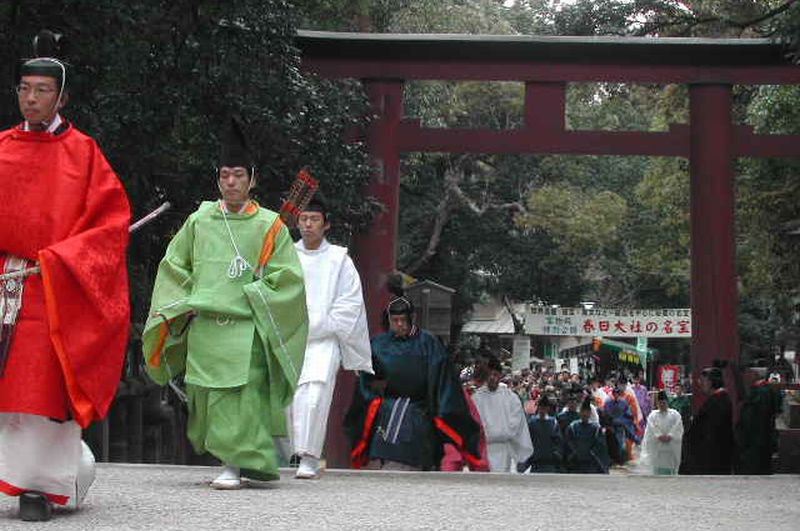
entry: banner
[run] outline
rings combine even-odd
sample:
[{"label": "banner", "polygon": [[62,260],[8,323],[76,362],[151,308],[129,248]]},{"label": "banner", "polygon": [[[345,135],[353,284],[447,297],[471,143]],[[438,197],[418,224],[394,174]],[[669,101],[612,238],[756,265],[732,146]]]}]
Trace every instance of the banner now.
[{"label": "banner", "polygon": [[691,338],[691,310],[687,308],[679,309],[621,309],[595,308],[591,309],[579,308],[556,308],[541,306],[530,306],[525,316],[525,333],[531,335],[556,336],[645,337],[650,338],[682,337]]}]

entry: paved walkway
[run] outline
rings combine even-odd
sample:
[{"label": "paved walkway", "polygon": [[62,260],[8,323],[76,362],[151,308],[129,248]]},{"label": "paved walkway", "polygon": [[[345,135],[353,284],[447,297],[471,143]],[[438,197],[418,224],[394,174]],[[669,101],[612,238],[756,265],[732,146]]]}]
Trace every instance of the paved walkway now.
[{"label": "paved walkway", "polygon": [[295,480],[287,469],[280,480],[266,488],[224,492],[211,490],[206,483],[217,474],[215,468],[105,464],[98,466],[97,479],[82,509],[76,513],[58,513],[51,522],[40,524],[22,522],[16,519],[16,499],[0,497],[0,529],[7,531],[22,529],[77,530],[298,530],[338,529],[355,530],[497,530],[561,529],[614,530],[705,529],[800,530],[800,476],[740,477],[649,477],[629,475],[596,476],[560,475],[520,475],[359,471],[331,471],[315,482]]}]

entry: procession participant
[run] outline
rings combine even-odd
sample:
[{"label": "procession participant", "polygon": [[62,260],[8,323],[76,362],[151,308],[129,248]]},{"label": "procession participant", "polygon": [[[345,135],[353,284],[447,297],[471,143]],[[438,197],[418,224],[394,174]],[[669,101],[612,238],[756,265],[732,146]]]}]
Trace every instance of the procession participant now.
[{"label": "procession participant", "polygon": [[648,473],[659,475],[677,475],[681,461],[682,441],[684,429],[680,413],[673,409],[669,408],[667,394],[662,389],[657,396],[657,409],[651,412],[648,417],[642,444],[642,450],[639,462],[639,466]]},{"label": "procession participant", "polygon": [[304,274],[309,322],[308,341],[302,370],[290,412],[294,453],[301,457],[296,478],[309,479],[318,477],[329,412],[340,365],[346,370],[372,372],[371,354],[365,308],[359,275],[345,247],[330,244],[326,238],[330,225],[327,207],[321,199],[315,197],[298,217],[298,226],[302,239],[295,243]]},{"label": "procession participant", "polygon": [[700,409],[694,417],[687,434],[688,442],[687,473],[703,475],[707,474],[724,475],[731,474],[734,450],[733,419],[732,401],[724,385],[723,369],[717,365],[702,370],[699,381],[701,391],[708,396]]},{"label": "procession participant", "polygon": [[254,164],[237,121],[233,120],[221,152],[217,184],[223,198],[202,203],[171,240],[159,267],[142,342],[150,376],[162,385],[184,370],[188,404],[188,437],[197,453],[210,453],[224,464],[223,472],[210,483],[215,489],[237,489],[243,486],[242,477],[265,481],[278,479],[278,463],[272,435],[286,433],[284,411],[292,399],[301,372],[307,336],[307,313],[302,269],[289,232],[276,213],[259,206],[249,195],[255,185]]},{"label": "procession participant", "polygon": [[472,472],[490,472],[487,444],[485,432],[479,411],[472,397],[476,385],[482,385],[483,376],[474,374],[472,366],[461,371],[462,388],[464,397],[472,417],[480,427],[480,441],[479,445],[480,455],[480,461],[469,461],[465,456],[463,451],[459,451],[451,442],[444,442],[444,455],[440,464],[440,471],[462,472],[465,466]]},{"label": "procession participant", "polygon": [[[617,383],[618,375],[614,372],[607,374],[605,379],[604,384],[601,389],[606,396],[606,400],[612,396],[615,388],[617,387]],[[603,403],[599,406],[602,407]],[[603,396],[599,394],[599,392],[598,395]]]},{"label": "procession participant", "polygon": [[619,381],[612,393],[612,397],[607,400],[603,408],[604,413],[609,417],[610,424],[609,429],[612,433],[615,444],[614,451],[609,453],[617,457],[617,463],[621,465],[625,464],[630,458],[628,450],[628,441],[638,443],[637,429],[631,407],[625,395],[625,381]]},{"label": "procession participant", "polygon": [[633,421],[636,435],[636,439],[628,439],[626,443],[626,451],[630,460],[632,457],[632,453],[634,443],[638,443],[643,435],[646,419],[643,415],[637,395],[635,394],[633,386],[625,375],[620,375],[617,382],[622,385],[622,396],[629,404],[633,417]]},{"label": "procession participant", "polygon": [[533,451],[525,462],[518,467],[521,472],[530,467],[531,473],[548,473],[559,472],[562,460],[562,439],[560,429],[555,418],[549,415],[551,406],[551,402],[547,395],[541,395],[537,405],[537,415],[528,420],[529,435],[532,443]]},{"label": "procession participant", "polygon": [[782,412],[782,398],[779,390],[775,388],[767,379],[755,378],[749,387],[740,411],[740,417],[736,427],[736,448],[737,452],[736,473],[749,475],[760,474],[773,474],[772,457],[778,446],[778,438],[775,424],[776,416]]},{"label": "procession participant", "polygon": [[635,437],[630,437],[625,440],[625,451],[627,456],[627,460],[634,460],[634,455],[635,445],[639,444],[644,433],[644,427],[646,423],[646,419],[643,415],[637,395],[635,394],[633,386],[626,376],[621,375],[618,381],[620,384],[624,384],[622,396],[629,404],[633,417],[633,424],[635,428]]},{"label": "procession participant", "polygon": [[430,470],[439,465],[443,454],[443,443],[451,441],[470,463],[478,464],[480,460],[479,447],[480,427],[471,416],[447,352],[440,340],[427,331],[417,328],[413,321],[414,307],[410,301],[399,293],[386,307],[390,330],[372,339],[371,344],[374,374],[362,373],[348,418],[354,440],[354,448],[351,454],[354,468],[370,467],[387,469]]},{"label": "procession participant", "polygon": [[643,375],[643,371],[638,371],[631,386],[630,386],[641,412],[641,420],[638,425],[640,433],[643,434],[646,426],[647,420],[652,410],[652,403],[647,386],[643,384],[644,377]]},{"label": "procession participant", "polygon": [[673,395],[669,397],[669,407],[678,411],[681,416],[684,427],[687,428],[690,424],[692,418],[690,397],[684,393],[684,389],[682,384],[678,383],[673,386]]},{"label": "procession participant", "polygon": [[[130,317],[126,255],[130,209],[124,188],[95,141],[69,123],[60,113],[68,101],[68,71],[63,61],[53,58],[57,35],[43,30],[35,39],[36,56],[22,64],[16,89],[20,111],[24,119],[20,125],[0,133],[0,189],[4,195],[0,207],[0,275],[16,272],[21,276],[0,283],[0,492],[19,497],[20,517],[24,520],[48,520],[54,504],[77,508],[94,478],[94,457],[81,439],[81,429],[107,415],[119,382],[127,345]],[[39,264],[40,272],[23,276],[21,271]]]},{"label": "procession participant", "polygon": [[590,397],[586,397],[583,401],[580,408],[580,419],[572,422],[567,428],[564,439],[565,457],[564,463],[568,472],[575,473],[608,473],[609,459],[605,436],[602,429],[598,423],[591,421],[592,406]]},{"label": "procession participant", "polygon": [[520,399],[505,383],[500,382],[503,374],[501,365],[498,359],[493,356],[488,359],[486,382],[474,394],[473,398],[480,413],[487,440],[487,448],[491,472],[516,472],[516,464],[524,462],[531,454],[533,450],[525,416]]},{"label": "procession participant", "polygon": [[578,397],[574,392],[570,392],[567,396],[565,407],[556,415],[556,419],[559,425],[562,435],[565,433],[567,427],[574,421],[579,419],[580,415],[578,411]]},{"label": "procession participant", "polygon": [[598,408],[603,408],[604,404],[610,397],[610,390],[608,394],[603,386],[603,380],[599,375],[595,375],[591,380],[589,389],[594,405]]}]

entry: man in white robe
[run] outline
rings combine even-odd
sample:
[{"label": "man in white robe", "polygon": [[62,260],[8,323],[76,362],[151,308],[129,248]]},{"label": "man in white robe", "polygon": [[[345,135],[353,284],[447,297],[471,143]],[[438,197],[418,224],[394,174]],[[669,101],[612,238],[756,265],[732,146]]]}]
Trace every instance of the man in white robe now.
[{"label": "man in white robe", "polygon": [[668,399],[665,391],[659,391],[657,401],[658,409],[652,411],[648,417],[643,440],[639,466],[643,473],[650,473],[658,475],[676,475],[681,462],[682,440],[684,430],[681,416],[679,412],[668,407]]},{"label": "man in white robe", "polygon": [[315,198],[298,217],[298,225],[302,239],[295,244],[304,272],[309,320],[309,332],[304,362],[293,403],[289,409],[290,429],[294,453],[301,458],[296,476],[301,479],[313,479],[318,477],[328,418],[338,371],[340,366],[347,370],[373,372],[368,329],[360,279],[346,248],[330,244],[325,237],[330,225],[326,208],[322,201]]},{"label": "man in white robe", "polygon": [[[590,391],[592,399],[592,409],[593,415],[597,415],[597,407],[603,408],[604,404],[612,397],[605,390],[602,385],[601,377],[597,376],[592,379],[590,386]],[[592,418],[592,422],[595,422],[599,424],[599,417],[597,418]]]},{"label": "man in white robe", "polygon": [[502,368],[496,359],[489,359],[486,383],[476,390],[472,398],[479,411],[486,435],[490,472],[516,472],[516,464],[524,461],[532,454],[533,449],[526,418],[519,397],[501,381]]}]

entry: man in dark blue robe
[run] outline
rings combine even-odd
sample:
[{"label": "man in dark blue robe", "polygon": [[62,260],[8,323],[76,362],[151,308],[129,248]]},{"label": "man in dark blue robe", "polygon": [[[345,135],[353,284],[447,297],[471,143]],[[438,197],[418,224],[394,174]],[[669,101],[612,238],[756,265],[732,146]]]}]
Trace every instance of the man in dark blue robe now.
[{"label": "man in dark blue robe", "polygon": [[560,429],[555,418],[549,415],[551,403],[547,395],[542,395],[538,402],[536,415],[529,419],[528,425],[533,447],[533,453],[526,462],[517,469],[524,470],[530,467],[531,473],[551,473],[560,472],[562,457],[562,438]]},{"label": "man in dark blue robe", "polygon": [[564,463],[567,471],[573,473],[607,473],[610,461],[603,431],[599,424],[590,421],[591,413],[591,405],[590,398],[586,398],[583,402],[580,409],[580,419],[572,422],[566,429],[564,447],[565,458]]},{"label": "man in dark blue robe", "polygon": [[578,410],[578,397],[573,393],[568,395],[565,408],[559,413],[555,415],[563,437],[568,426],[575,420],[579,420],[580,416]]},{"label": "man in dark blue robe", "polygon": [[365,467],[389,469],[430,470],[437,467],[443,455],[443,443],[452,443],[465,457],[469,463],[480,464],[480,426],[472,417],[447,352],[440,340],[428,332],[417,328],[413,323],[414,308],[410,301],[401,296],[390,302],[388,309],[390,331],[373,338],[371,342],[374,375],[362,373],[356,395],[347,420],[354,439],[354,448],[351,454],[353,468]]},{"label": "man in dark blue robe", "polygon": [[618,382],[613,392],[612,397],[605,402],[603,409],[610,421],[610,426],[616,446],[615,449],[620,453],[612,452],[618,456],[618,464],[623,465],[628,459],[628,453],[626,449],[626,439],[629,439],[638,444],[639,440],[632,410],[628,401],[623,395],[625,391],[625,382]]}]

